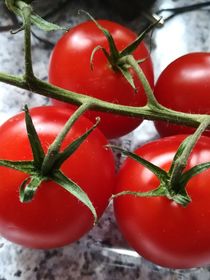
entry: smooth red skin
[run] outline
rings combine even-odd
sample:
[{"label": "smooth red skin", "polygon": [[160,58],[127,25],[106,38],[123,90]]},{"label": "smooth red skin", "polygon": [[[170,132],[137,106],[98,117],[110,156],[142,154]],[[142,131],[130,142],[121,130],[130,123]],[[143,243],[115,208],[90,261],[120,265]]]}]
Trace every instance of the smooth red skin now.
[{"label": "smooth red skin", "polygon": [[[49,67],[49,81],[53,84],[69,90],[95,97],[107,101],[123,105],[138,106],[146,105],[146,97],[144,93],[143,87],[135,74],[133,74],[136,87],[138,91],[136,94],[133,89],[124,78],[120,72],[115,72],[110,66],[103,52],[100,50],[95,53],[93,61],[94,65],[93,72],[90,67],[90,59],[92,51],[95,47],[100,45],[109,51],[107,40],[103,34],[92,21],[88,21],[70,29],[57,43],[51,55]],[[94,112],[90,112],[86,115],[93,121],[96,116],[101,116],[101,122],[98,126],[108,138],[116,138],[128,133],[138,126],[143,121],[140,119],[120,116],[108,113]],[[118,50],[122,50],[136,38],[136,34],[130,30],[116,23],[104,20],[97,21],[104,27],[110,31],[115,41]],[[153,68],[149,53],[143,41],[133,54],[136,59],[147,59],[140,64],[151,86],[154,86]],[[65,106],[71,106],[68,104],[53,100],[53,104],[59,104]]]},{"label": "smooth red skin", "polygon": [[[19,200],[19,186],[27,176],[23,173],[4,167],[0,167],[0,234],[7,239],[11,241],[27,247],[36,248],[53,248],[63,246],[77,240],[91,229],[93,225],[93,218],[91,212],[80,202],[64,189],[51,181],[46,182],[41,184],[33,200],[28,203],[21,203]],[[88,195],[96,209],[99,218],[108,204],[108,200],[113,192],[113,188],[115,173],[114,161],[112,152],[104,147],[107,143],[106,139],[98,129],[95,129],[88,138],[79,148],[62,166],[62,170],[66,176],[70,178],[79,185]],[[20,113],[9,120],[0,128],[0,159],[17,160],[32,160],[32,155],[26,133],[24,121],[24,114]],[[43,146],[46,151],[69,117],[71,112],[63,108],[47,107],[39,107],[30,110],[36,128]],[[64,147],[74,139],[83,133],[93,124],[82,116],[75,124],[65,139]]]},{"label": "smooth red skin", "polygon": [[[195,53],[189,53],[177,59],[167,66],[160,75],[154,89],[154,93],[158,101],[163,105],[167,107],[178,111],[190,113],[209,114],[210,112],[210,100],[209,96],[210,90],[210,53],[199,52]],[[192,133],[195,129],[188,127],[175,125],[164,122],[156,121],[155,126],[161,136],[166,136],[185,133]],[[208,130],[204,135],[210,136],[210,132]]]},{"label": "smooth red skin", "polygon": [[[210,263],[210,190],[209,186],[210,176],[210,169],[192,178],[187,185],[187,191],[193,201],[186,207],[179,205],[165,197],[142,198],[129,195],[119,197],[114,200],[114,205],[115,213],[120,230],[129,244],[142,256],[156,264],[164,267],[173,268],[191,268],[206,265]],[[148,191],[158,187],[158,180],[152,173],[132,159],[127,159],[119,173],[117,181],[116,193],[126,190],[137,191]],[[183,134],[160,139],[145,145],[136,150],[135,153],[163,168],[168,170],[173,157],[178,146],[184,138]],[[187,168],[191,167],[199,163],[209,161],[210,155],[210,139],[203,136],[194,149]]]}]

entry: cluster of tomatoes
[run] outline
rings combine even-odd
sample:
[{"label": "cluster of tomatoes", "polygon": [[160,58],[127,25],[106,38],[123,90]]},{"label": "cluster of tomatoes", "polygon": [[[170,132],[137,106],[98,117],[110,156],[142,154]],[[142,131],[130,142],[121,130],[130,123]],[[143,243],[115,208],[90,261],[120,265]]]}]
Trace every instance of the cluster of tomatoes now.
[{"label": "cluster of tomatoes", "polygon": [[[210,170],[206,171],[192,178],[185,188],[193,201],[186,207],[179,205],[165,197],[142,198],[129,195],[114,198],[114,208],[119,228],[127,241],[139,254],[158,265],[175,268],[189,268],[210,264],[210,186]],[[1,189],[0,194],[0,234],[13,242],[34,248],[52,248],[66,245],[77,240],[92,228],[93,218],[88,208],[81,203],[69,193],[50,180],[41,184],[33,200],[27,204],[19,201],[18,188],[27,175],[19,171],[1,167],[0,172]],[[91,127],[97,115],[101,118],[100,124],[81,145],[74,154],[67,159],[61,168],[64,174],[75,182],[86,192],[93,204],[99,217],[104,211],[112,194],[127,190],[139,192],[155,189],[160,183],[154,174],[132,159],[128,158],[116,176],[114,159],[111,150],[107,149],[108,139],[119,137],[128,133],[140,125],[142,119],[101,112],[88,111],[76,121],[62,145],[62,149]],[[109,64],[102,50],[97,51],[93,59],[94,69],[90,69],[90,58],[95,47],[99,46],[109,51],[107,39],[93,21],[88,21],[73,28],[58,41],[52,53],[49,68],[49,82],[55,85],[76,92],[81,93],[114,103],[132,106],[144,106],[147,102],[143,86],[131,68],[130,70],[133,76],[136,92],[119,71],[115,71]],[[209,113],[210,101],[208,95],[210,91],[210,55],[206,53],[195,53],[186,55],[173,62],[163,71],[155,86],[151,57],[143,42],[133,52],[135,59],[141,61],[140,65],[151,86],[158,101],[167,107],[179,111],[195,113]],[[155,125],[161,137],[160,139],[140,147],[135,153],[164,169],[168,170],[178,147],[185,137],[194,130],[188,128],[157,121]],[[31,115],[44,150],[46,151],[74,110],[75,106],[52,99],[53,106],[35,108],[31,109]],[[0,127],[0,159],[19,160],[33,160],[24,120],[24,113],[19,113]],[[114,22],[100,20],[100,24],[110,31],[118,49],[121,50],[131,43],[137,37],[132,31]],[[202,136],[191,154],[186,170],[200,163],[210,161],[210,138]]]}]

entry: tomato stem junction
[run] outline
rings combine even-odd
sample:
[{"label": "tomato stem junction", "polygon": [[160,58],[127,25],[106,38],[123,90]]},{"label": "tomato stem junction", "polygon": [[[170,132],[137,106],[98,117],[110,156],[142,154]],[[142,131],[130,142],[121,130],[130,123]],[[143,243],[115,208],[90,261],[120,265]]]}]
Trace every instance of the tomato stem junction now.
[{"label": "tomato stem junction", "polygon": [[48,149],[46,156],[45,156],[42,164],[41,173],[44,175],[48,174],[54,167],[55,164],[59,157],[59,154],[62,142],[63,142],[67,134],[68,133],[75,122],[86,110],[90,108],[90,104],[86,103],[84,103],[75,111],[66,123],[63,128],[54,141],[50,146]]},{"label": "tomato stem junction", "polygon": [[[32,200],[37,190],[40,186],[42,182],[50,180],[55,182],[74,196],[85,205],[89,208],[94,218],[94,224],[97,220],[97,214],[95,209],[87,194],[82,189],[82,188],[64,174],[60,168],[64,161],[68,159],[80,146],[86,139],[92,131],[96,128],[98,121],[80,136],[67,145],[62,152],[60,149],[61,145],[63,142],[65,137],[75,122],[88,107],[87,104],[78,109],[68,120],[53,144],[49,149],[46,155],[45,154],[40,140],[27,107],[25,107],[25,120],[27,133],[33,156],[33,160],[29,161],[22,161],[0,160],[0,165],[9,168],[23,172],[28,175],[20,186],[20,202],[28,202]],[[51,155],[54,148],[56,154]]]}]

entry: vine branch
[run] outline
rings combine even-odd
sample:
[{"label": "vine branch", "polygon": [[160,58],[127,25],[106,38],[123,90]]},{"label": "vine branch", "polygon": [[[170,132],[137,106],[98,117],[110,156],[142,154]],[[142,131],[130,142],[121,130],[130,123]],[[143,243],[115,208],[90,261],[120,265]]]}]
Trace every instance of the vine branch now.
[{"label": "vine branch", "polygon": [[36,93],[49,98],[54,98],[58,100],[79,106],[86,102],[93,105],[91,106],[92,110],[110,112],[116,114],[142,118],[150,120],[161,120],[193,127],[198,127],[204,117],[208,118],[208,115],[183,113],[168,109],[168,108],[161,106],[161,109],[154,107],[149,107],[148,105],[140,107],[125,106],[108,102],[92,97],[82,94],[77,93],[67,90],[61,88],[50,84],[35,77],[34,77],[28,81],[25,79],[24,75],[22,76],[11,75],[4,73],[0,73],[0,82],[1,82]]}]

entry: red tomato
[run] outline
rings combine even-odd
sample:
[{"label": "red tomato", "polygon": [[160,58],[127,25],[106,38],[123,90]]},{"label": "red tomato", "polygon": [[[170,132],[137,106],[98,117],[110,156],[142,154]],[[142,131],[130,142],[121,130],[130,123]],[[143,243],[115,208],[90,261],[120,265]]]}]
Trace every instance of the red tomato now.
[{"label": "red tomato", "polygon": [[[53,84],[66,89],[98,98],[102,100],[124,105],[137,106],[145,105],[146,99],[142,85],[135,74],[133,72],[134,81],[137,89],[136,93],[119,71],[114,71],[110,66],[102,50],[96,52],[93,60],[94,64],[93,72],[90,67],[90,57],[95,47],[99,45],[109,51],[108,42],[101,30],[100,31],[93,21],[88,21],[73,28],[62,37],[57,43],[52,53],[49,66],[49,81]],[[88,112],[87,117],[94,121],[96,116],[101,116],[100,128],[108,138],[112,138],[119,137],[131,131],[143,121],[137,118],[125,117],[108,113],[94,112]],[[136,38],[136,34],[130,30],[116,23],[104,20],[97,21],[105,28],[109,30],[115,41],[118,50],[122,50]],[[150,56],[147,49],[142,42],[133,54],[136,59],[147,59],[140,64],[151,86],[153,87],[153,69]],[[55,99],[54,104],[60,104]],[[70,106],[69,104],[61,103],[65,106]]]},{"label": "red tomato", "polygon": [[[187,184],[186,189],[192,200],[186,207],[179,205],[165,197],[158,197],[142,198],[129,195],[120,196],[114,200],[115,213],[120,230],[130,245],[142,256],[160,266],[172,268],[191,268],[210,264],[210,190],[209,186],[210,176],[210,171],[208,168],[206,171],[192,178]],[[142,192],[151,190],[159,186],[159,180],[147,169],[132,159],[128,158],[119,173],[117,185],[115,192],[117,193],[127,190]],[[165,170],[169,170],[172,159],[178,147],[185,136],[181,135],[177,135],[160,139],[145,145],[136,150],[135,153],[157,165]],[[210,155],[210,138],[202,136],[191,155],[187,169],[197,164],[209,161]]]},{"label": "red tomato", "polygon": [[[163,105],[171,109],[189,113],[210,114],[210,100],[209,96],[210,90],[210,53],[199,52],[201,53],[190,53],[177,59],[167,66],[165,70],[161,73],[155,86],[154,93],[158,101]],[[164,122],[156,121],[155,125],[158,131],[161,136],[166,136],[184,133],[192,133],[194,129],[182,126],[171,124]],[[204,134],[210,136],[210,132],[209,131]]]},{"label": "red tomato", "polygon": [[[32,201],[27,203],[21,203],[19,200],[19,186],[28,175],[5,167],[0,167],[0,234],[7,239],[11,241],[28,247],[37,248],[52,248],[66,245],[77,240],[91,229],[93,222],[93,218],[89,209],[80,202],[67,191],[52,181],[46,181],[41,184]],[[106,207],[112,192],[115,170],[113,156],[111,152],[104,147],[108,143],[102,134],[99,129],[95,129],[70,158],[65,161],[61,168],[64,174],[78,184],[88,195],[96,209],[98,216],[102,214]],[[0,159],[17,160],[32,160],[32,153],[30,148],[25,126],[24,118],[24,114],[20,113],[7,121],[0,129]],[[49,107],[40,107],[31,109],[31,115],[45,152],[55,138],[71,114],[70,110],[64,110],[63,108]],[[75,124],[68,134],[62,146],[62,149],[93,125],[85,117],[81,117]]]}]

